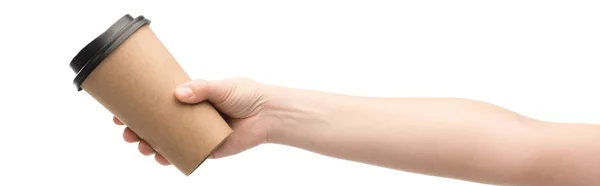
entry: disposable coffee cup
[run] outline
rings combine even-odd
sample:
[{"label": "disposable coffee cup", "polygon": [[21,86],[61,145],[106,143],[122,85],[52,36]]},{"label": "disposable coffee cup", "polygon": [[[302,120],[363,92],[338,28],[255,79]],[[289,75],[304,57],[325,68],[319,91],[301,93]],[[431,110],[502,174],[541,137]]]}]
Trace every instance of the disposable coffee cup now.
[{"label": "disposable coffee cup", "polygon": [[70,66],[76,74],[73,82],[78,91],[84,90],[109,111],[122,121],[134,132],[168,160],[180,171],[187,176],[191,175],[231,134],[232,130],[216,109],[207,101],[196,104],[190,104],[182,103],[176,99],[174,92],[179,84],[192,80],[155,34],[150,27],[150,20],[142,16],[134,18],[129,13],[118,20],[104,32],[82,49],[73,59]]}]

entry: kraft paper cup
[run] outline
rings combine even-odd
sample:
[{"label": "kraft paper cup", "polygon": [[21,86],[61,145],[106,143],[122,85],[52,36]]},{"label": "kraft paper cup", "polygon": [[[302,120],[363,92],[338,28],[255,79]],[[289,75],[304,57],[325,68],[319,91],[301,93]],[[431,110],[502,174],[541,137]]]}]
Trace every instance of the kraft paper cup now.
[{"label": "kraft paper cup", "polygon": [[210,155],[217,148],[223,143],[233,131],[214,107],[207,101],[196,104],[186,104],[179,102],[173,94],[177,86],[191,79],[161,42],[149,26],[151,21],[142,16],[135,18],[127,14],[117,21],[103,33],[81,50],[73,59],[70,65],[76,75],[74,83],[78,91],[84,90],[124,123],[158,152],[168,160],[179,170],[187,176],[191,175]]}]

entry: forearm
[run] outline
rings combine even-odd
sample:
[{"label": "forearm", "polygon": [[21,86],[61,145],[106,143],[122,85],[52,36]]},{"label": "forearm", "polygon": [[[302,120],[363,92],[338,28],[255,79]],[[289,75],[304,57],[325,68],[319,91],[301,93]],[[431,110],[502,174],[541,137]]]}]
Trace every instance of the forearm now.
[{"label": "forearm", "polygon": [[[506,185],[510,184],[542,182],[544,176],[556,176],[556,168],[582,168],[586,162],[598,162],[590,159],[577,161],[566,158],[572,156],[556,148],[550,148],[549,140],[574,151],[586,150],[587,148],[573,147],[571,143],[593,145],[600,134],[594,125],[592,131],[580,129],[569,125],[559,131],[551,127],[563,125],[552,125],[529,119],[509,111],[486,103],[461,99],[423,99],[412,98],[400,99],[368,98],[338,95],[307,91],[300,91],[286,94],[290,104],[283,104],[278,117],[282,119],[282,126],[271,137],[271,142],[294,146],[329,156],[401,170],[486,183]],[[551,163],[559,159],[580,164],[574,165]],[[591,158],[591,151],[579,156]],[[545,155],[546,152],[556,153],[553,155]],[[539,170],[545,167],[549,170]]]}]

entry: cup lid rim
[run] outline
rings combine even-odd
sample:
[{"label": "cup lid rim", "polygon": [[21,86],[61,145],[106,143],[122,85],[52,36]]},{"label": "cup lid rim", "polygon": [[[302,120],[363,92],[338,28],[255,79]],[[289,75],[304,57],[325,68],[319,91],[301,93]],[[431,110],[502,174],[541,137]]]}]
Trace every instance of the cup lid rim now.
[{"label": "cup lid rim", "polygon": [[126,14],[112,24],[111,26],[80,50],[76,56],[72,60],[69,65],[76,75],[73,81],[78,91],[82,91],[81,85],[85,80],[100,63],[122,43],[132,35],[133,33],[146,24],[150,24],[150,20],[141,15],[135,18],[128,14]]}]

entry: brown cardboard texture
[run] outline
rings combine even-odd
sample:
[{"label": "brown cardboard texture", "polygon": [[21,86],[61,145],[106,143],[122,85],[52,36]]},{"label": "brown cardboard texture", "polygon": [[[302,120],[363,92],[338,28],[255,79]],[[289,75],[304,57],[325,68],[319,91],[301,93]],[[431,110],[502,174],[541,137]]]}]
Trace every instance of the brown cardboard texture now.
[{"label": "brown cardboard texture", "polygon": [[174,92],[177,86],[191,79],[182,68],[147,24],[134,33],[102,61],[81,85],[83,89],[112,113],[183,173],[187,176],[191,175],[233,131],[213,106],[207,101],[195,105],[181,103],[175,97]]}]

